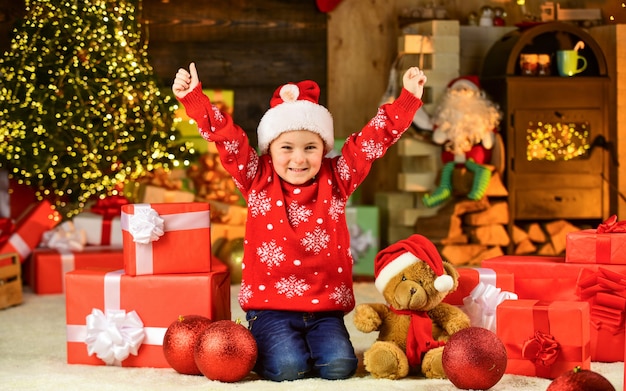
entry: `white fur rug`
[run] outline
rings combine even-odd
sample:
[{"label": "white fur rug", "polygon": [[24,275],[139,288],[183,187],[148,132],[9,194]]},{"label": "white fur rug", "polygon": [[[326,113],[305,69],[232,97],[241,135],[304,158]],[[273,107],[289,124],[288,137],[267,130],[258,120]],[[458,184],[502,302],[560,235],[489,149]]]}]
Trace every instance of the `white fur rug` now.
[{"label": "white fur rug", "polygon": [[[172,369],[130,368],[77,365],[66,364],[65,304],[64,295],[39,296],[26,291],[22,305],[0,311],[0,390],[109,390],[116,391],[133,390],[252,390],[256,391],[273,390],[313,390],[317,391],[356,390],[362,391],[387,389],[412,391],[421,390],[451,391],[457,389],[449,380],[431,380],[420,378],[409,378],[396,381],[373,379],[361,366],[357,375],[348,380],[330,381],[311,379],[279,383],[261,380],[252,375],[240,382],[231,384],[211,381],[202,376],[191,376],[178,374]],[[545,379],[511,375],[505,375],[492,391],[545,390],[551,381]],[[623,363],[592,363],[592,369],[602,374],[619,390],[623,390]],[[356,350],[360,357],[376,338],[375,334],[362,334],[352,326],[352,317],[350,313],[345,319]],[[371,283],[355,283],[358,303],[383,301]],[[232,318],[245,319],[235,300],[239,287],[232,286]]]}]

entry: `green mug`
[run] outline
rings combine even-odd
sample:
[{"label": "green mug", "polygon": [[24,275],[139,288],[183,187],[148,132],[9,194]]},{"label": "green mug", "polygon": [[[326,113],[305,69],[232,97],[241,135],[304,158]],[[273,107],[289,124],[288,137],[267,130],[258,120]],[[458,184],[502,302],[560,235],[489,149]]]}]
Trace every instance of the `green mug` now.
[{"label": "green mug", "polygon": [[558,71],[561,76],[572,76],[581,72],[585,70],[587,66],[587,62],[586,58],[578,54],[578,51],[574,50],[561,50],[557,52],[557,65]]}]

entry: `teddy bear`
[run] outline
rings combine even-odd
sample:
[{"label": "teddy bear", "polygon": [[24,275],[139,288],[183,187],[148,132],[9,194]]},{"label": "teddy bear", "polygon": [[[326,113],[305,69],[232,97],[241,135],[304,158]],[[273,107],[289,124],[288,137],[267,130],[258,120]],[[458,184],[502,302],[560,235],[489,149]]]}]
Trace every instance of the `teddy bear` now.
[{"label": "teddy bear", "polygon": [[455,306],[442,302],[446,295],[457,288],[459,275],[454,266],[447,261],[443,261],[434,244],[423,235],[414,234],[380,251],[375,258],[375,286],[387,303],[370,303],[356,305],[353,322],[358,330],[365,333],[379,331],[378,338],[364,354],[364,368],[376,378],[399,379],[411,374],[422,375],[428,378],[446,378],[442,362],[443,351],[446,340],[454,333],[470,326],[470,319],[462,310]]}]

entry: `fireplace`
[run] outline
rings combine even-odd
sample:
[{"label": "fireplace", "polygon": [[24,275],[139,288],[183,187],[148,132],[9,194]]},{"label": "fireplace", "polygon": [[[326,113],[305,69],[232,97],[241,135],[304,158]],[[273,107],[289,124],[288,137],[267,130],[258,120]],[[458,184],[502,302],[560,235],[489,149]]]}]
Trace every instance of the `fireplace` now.
[{"label": "fireplace", "polygon": [[[490,97],[500,104],[503,115],[500,131],[504,140],[506,157],[505,182],[509,192],[510,228],[519,220],[545,220],[560,219],[601,220],[609,216],[616,207],[616,195],[613,190],[616,176],[609,134],[608,110],[609,82],[606,62],[599,46],[590,35],[573,24],[550,22],[510,32],[492,45],[484,60],[480,76],[481,84]],[[578,52],[587,59],[587,68],[576,76],[562,77],[557,74],[556,51],[566,49],[573,49],[581,40],[585,46]],[[520,54],[537,54],[551,60],[545,71],[548,75],[525,75],[520,64]]]}]

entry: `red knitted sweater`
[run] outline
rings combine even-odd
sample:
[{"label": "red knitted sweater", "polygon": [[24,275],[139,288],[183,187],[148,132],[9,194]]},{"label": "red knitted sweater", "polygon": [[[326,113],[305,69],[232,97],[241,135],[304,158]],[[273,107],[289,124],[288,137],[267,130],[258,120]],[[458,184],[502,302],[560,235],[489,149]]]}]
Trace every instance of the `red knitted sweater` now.
[{"label": "red knitted sweater", "polygon": [[232,121],[230,116],[219,111],[202,92],[199,85],[181,100],[189,116],[197,122],[200,134],[207,140],[216,143],[222,163],[247,201],[248,212],[239,303],[244,311],[267,309],[312,312],[340,310],[347,313],[354,308],[350,238],[345,215],[345,207],[347,199],[367,175],[374,160],[383,156],[387,149],[397,141],[410,124],[422,101],[403,89],[395,103],[383,105],[362,130],[348,137],[339,156],[324,159],[319,174],[307,184],[295,186],[283,181],[274,171],[268,154],[260,156],[250,144],[246,133]]}]

